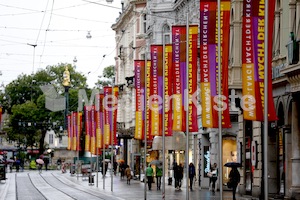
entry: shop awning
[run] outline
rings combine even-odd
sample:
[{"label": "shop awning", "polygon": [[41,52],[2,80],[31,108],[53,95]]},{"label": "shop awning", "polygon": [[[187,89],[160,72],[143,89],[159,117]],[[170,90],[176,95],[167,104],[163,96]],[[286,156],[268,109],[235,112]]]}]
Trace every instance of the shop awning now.
[{"label": "shop awning", "polygon": [[[185,150],[186,146],[186,137],[184,133],[182,132],[173,132],[173,136],[171,136],[165,137],[165,146],[166,150]],[[152,146],[152,150],[162,150],[162,136],[155,136],[153,140]]]}]

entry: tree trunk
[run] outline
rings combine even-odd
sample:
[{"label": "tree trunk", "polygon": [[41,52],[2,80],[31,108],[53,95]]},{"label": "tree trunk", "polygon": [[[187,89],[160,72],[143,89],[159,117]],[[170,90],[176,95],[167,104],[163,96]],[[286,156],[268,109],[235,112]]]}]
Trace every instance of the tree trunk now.
[{"label": "tree trunk", "polygon": [[41,131],[41,137],[39,143],[39,150],[40,154],[43,154],[45,150],[44,147],[44,142],[47,130],[47,129],[42,128]]}]

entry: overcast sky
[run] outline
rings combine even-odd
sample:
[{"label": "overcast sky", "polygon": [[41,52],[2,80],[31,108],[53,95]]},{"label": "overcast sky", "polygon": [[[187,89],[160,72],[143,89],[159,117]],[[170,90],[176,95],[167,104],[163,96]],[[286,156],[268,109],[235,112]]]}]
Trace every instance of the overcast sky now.
[{"label": "overcast sky", "polygon": [[[120,0],[114,0],[113,4],[109,4],[104,0],[25,0],[0,0],[0,70],[2,74],[0,77],[0,83],[6,85],[22,73],[29,74],[49,65],[56,65],[59,63],[67,63],[74,64],[75,56],[77,60],[76,65],[77,71],[81,72],[87,76],[89,86],[92,87],[104,68],[110,65],[114,65],[115,47],[115,32],[111,30],[111,25],[115,22],[121,10],[121,5]],[[92,37],[88,40],[86,37],[89,31]]]}]

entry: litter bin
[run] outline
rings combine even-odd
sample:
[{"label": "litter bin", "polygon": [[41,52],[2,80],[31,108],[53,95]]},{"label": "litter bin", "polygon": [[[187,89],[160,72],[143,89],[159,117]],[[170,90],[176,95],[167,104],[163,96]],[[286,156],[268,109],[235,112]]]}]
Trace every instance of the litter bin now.
[{"label": "litter bin", "polygon": [[70,167],[70,171],[71,175],[74,175],[75,173],[75,164],[72,164]]},{"label": "litter bin", "polygon": [[94,185],[94,176],[96,175],[89,175],[88,182],[89,180],[89,185]]}]

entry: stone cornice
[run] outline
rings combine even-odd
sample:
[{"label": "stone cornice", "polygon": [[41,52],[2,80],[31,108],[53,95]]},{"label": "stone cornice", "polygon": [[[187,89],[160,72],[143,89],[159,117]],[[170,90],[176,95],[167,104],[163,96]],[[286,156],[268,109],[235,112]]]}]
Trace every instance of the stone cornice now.
[{"label": "stone cornice", "polygon": [[299,92],[300,90],[300,63],[297,64],[293,65],[289,65],[289,66],[281,70],[281,74],[282,73],[286,75],[287,75],[287,79],[290,84],[291,88],[291,92]]}]

